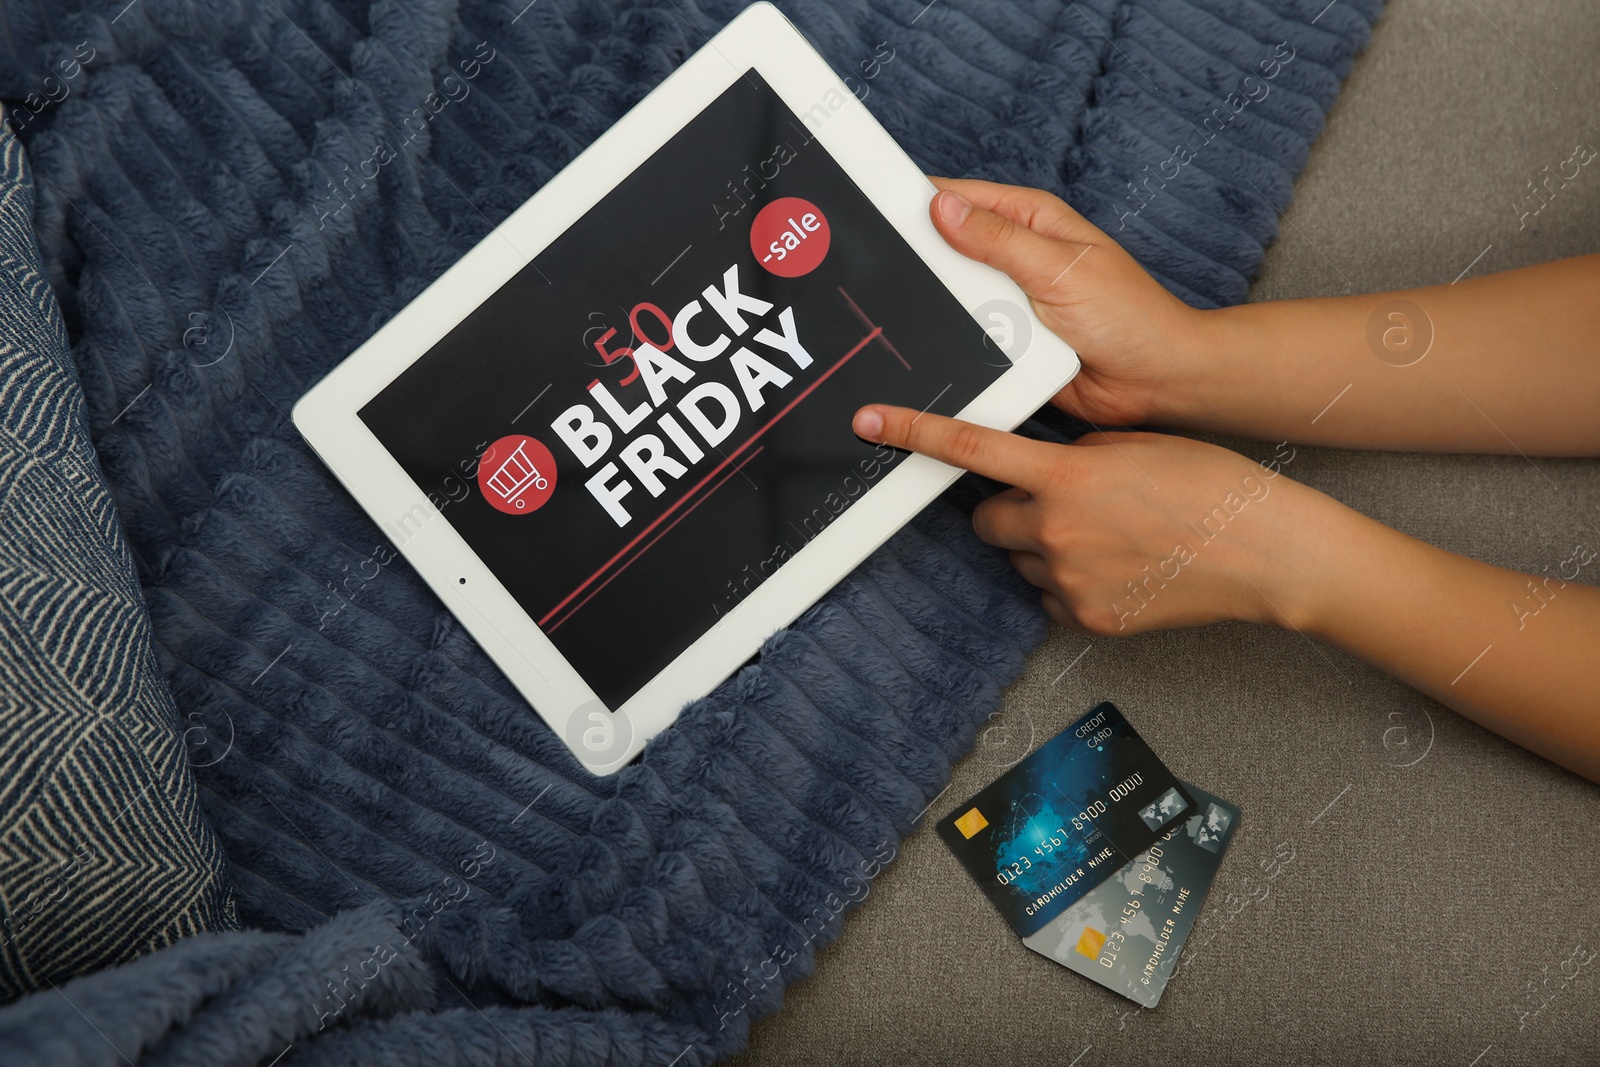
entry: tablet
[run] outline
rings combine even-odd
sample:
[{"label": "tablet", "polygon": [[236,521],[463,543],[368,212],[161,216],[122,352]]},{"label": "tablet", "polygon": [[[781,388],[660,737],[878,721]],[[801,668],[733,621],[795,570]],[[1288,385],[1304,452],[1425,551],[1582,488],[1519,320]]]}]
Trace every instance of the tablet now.
[{"label": "tablet", "polygon": [[1076,355],[1031,315],[1025,296],[1006,276],[951,251],[927,217],[933,187],[803,37],[769,4],[753,4],[301,399],[293,419],[306,440],[538,713],[594,774],[613,772],[841,579],[959,475],[955,468],[857,439],[849,422],[860,404],[882,401],[1013,429],[1076,373]]}]

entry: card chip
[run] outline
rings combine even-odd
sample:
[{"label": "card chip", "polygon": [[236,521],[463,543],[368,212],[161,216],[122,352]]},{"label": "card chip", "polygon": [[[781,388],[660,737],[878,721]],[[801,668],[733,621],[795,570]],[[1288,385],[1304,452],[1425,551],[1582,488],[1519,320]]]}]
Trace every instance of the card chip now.
[{"label": "card chip", "polygon": [[988,822],[978,808],[974,807],[968,811],[955,821],[955,827],[962,833],[965,838],[970,839],[981,830],[988,826]]},{"label": "card chip", "polygon": [[1107,939],[1105,934],[1092,928],[1085,929],[1076,946],[1076,950],[1084,956],[1097,960]]}]

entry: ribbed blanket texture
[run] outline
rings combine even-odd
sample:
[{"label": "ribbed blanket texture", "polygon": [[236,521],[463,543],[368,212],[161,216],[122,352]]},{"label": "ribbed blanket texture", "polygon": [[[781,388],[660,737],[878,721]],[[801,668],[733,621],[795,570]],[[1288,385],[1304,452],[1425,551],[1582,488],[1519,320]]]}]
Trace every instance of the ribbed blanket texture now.
[{"label": "ribbed blanket texture", "polygon": [[[181,713],[202,727],[191,754],[205,812],[228,854],[246,932],[198,935],[136,962],[32,995],[0,1011],[0,1056],[7,1064],[418,1064],[704,1064],[743,1048],[751,1021],[777,1009],[936,795],[1046,628],[1035,595],[947,502],[937,503],[613,778],[585,774],[299,440],[285,414],[298,397],[638,100],[744,5],[728,0],[107,0],[0,0],[0,85],[37,176],[37,236],[66,318],[96,444],[139,568],[163,666]],[[1119,239],[1176,294],[1201,307],[1241,301],[1297,174],[1382,0],[796,0],[780,4],[926,171],[1048,187]],[[358,171],[380,141],[399,149],[369,180]]]}]

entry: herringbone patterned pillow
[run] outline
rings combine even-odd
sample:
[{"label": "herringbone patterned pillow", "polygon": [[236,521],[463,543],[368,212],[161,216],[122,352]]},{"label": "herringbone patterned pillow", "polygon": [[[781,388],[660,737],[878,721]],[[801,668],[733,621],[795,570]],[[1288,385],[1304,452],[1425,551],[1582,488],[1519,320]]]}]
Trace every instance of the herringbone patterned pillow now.
[{"label": "herringbone patterned pillow", "polygon": [[[88,436],[83,401],[55,298],[41,271],[31,224],[33,195],[22,147],[0,122],[0,1000],[135,957],[193,932],[237,927],[224,856],[200,809],[177,709],[154,658],[149,621],[126,542]],[[213,759],[218,748],[194,737],[194,748]]]}]

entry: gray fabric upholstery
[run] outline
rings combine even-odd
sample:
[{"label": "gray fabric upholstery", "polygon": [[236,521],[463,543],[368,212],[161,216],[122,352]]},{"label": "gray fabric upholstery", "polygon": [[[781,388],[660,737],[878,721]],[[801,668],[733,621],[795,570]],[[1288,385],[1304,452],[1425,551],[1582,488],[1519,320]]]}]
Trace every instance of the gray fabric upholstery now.
[{"label": "gray fabric upholstery", "polygon": [[[756,1025],[743,1064],[1137,1064],[1426,1063],[1492,1065],[1600,1062],[1600,960],[1566,982],[1562,962],[1600,950],[1600,789],[1509,744],[1359,662],[1290,633],[1225,625],[1110,642],[1057,629],[1009,695],[995,733],[969,758],[809,980],[790,991],[785,1011]],[[1589,165],[1521,232],[1515,203],[1546,163],[1554,169],[1580,139],[1600,147],[1600,14],[1592,0],[1393,0],[1332,113],[1252,298],[1271,299],[1450,282],[1481,253],[1474,274],[1600,250],[1600,169]],[[937,839],[930,826],[1022,752],[1104,698],[1115,700],[1178,773],[1241,805],[1244,820],[1190,948],[1194,958],[1149,1013],[1023,948]],[[1301,448],[1286,472],[1407,533],[1493,563],[1536,572],[1567,557],[1577,542],[1600,549],[1600,462],[1488,457],[1430,457]],[[1271,444],[1229,441],[1248,455],[1271,456]],[[1268,886],[1262,864],[1281,871]]]}]

